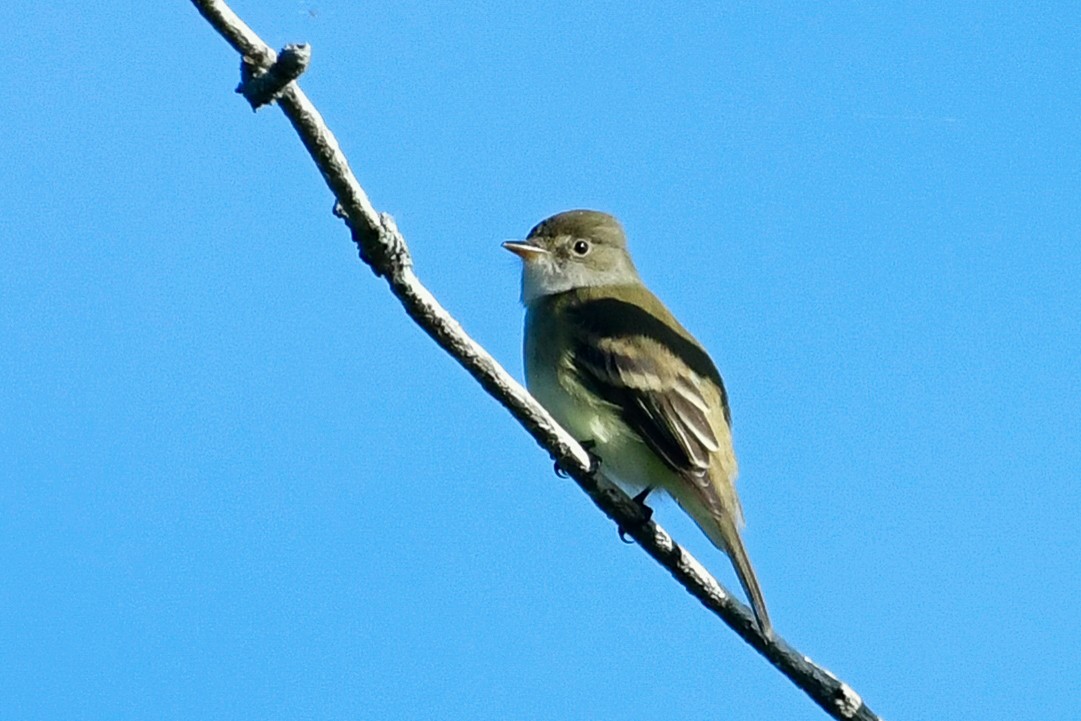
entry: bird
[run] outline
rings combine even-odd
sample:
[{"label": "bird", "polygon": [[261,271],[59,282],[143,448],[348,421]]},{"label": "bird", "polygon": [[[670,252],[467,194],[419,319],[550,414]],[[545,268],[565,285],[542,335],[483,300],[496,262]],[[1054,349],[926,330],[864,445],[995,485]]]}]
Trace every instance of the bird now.
[{"label": "bird", "polygon": [[741,535],[744,517],[735,487],[738,467],[732,441],[730,408],[724,382],[709,354],[644,284],[629,254],[625,232],[616,217],[599,211],[580,209],[555,214],[534,226],[524,240],[505,241],[502,245],[522,260],[521,301],[525,307],[524,352],[526,384],[530,392],[564,428],[586,445],[599,461],[598,472],[631,493],[648,514],[645,499],[653,491],[668,493],[714,545],[728,556],[750,603],[758,628],[767,637],[773,632],[764,597]]}]

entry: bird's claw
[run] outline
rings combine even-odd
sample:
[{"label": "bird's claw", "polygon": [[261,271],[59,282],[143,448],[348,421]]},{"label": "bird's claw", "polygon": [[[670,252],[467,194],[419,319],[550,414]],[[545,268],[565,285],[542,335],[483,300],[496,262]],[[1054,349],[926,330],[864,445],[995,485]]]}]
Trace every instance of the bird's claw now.
[{"label": "bird's claw", "polygon": [[[645,489],[633,497],[632,501],[638,505],[643,515],[643,523],[648,523],[652,518],[654,510],[645,504],[645,500],[653,489],[647,486]],[[633,539],[627,540],[627,530],[621,525],[617,528],[620,539],[625,543],[629,544],[633,543]]]},{"label": "bird's claw", "polygon": [[[585,449],[588,455],[590,462],[588,473],[591,475],[595,474],[599,469],[601,460],[593,451],[596,446],[596,442],[592,440],[584,440],[579,442],[581,446]],[[560,465],[557,460],[554,464],[554,470],[557,476],[564,478],[568,477],[567,473]]]}]

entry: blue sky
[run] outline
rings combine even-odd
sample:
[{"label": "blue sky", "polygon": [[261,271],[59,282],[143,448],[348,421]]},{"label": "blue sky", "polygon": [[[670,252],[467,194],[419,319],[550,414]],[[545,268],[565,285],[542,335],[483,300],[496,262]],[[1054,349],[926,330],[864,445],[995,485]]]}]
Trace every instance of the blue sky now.
[{"label": "blue sky", "polygon": [[[412,247],[419,275],[477,339],[521,376],[517,261],[498,246],[558,210],[591,206],[621,217],[642,275],[714,355],[731,393],[749,547],[779,633],[850,683],[886,718],[1073,718],[1081,696],[1080,548],[1081,144],[1077,6],[994,3],[656,3],[649,10],[620,3],[317,3],[265,1],[233,6],[269,43],[312,42],[315,59],[302,84],[328,120],[377,207],[394,215]],[[252,113],[235,94],[238,58],[185,1],[4,5],[0,213],[0,715],[6,719],[822,719],[825,715],[617,533],[511,418],[421,333],[357,258],[318,174],[277,109]],[[729,565],[672,505],[659,505],[656,517],[734,589]]]}]

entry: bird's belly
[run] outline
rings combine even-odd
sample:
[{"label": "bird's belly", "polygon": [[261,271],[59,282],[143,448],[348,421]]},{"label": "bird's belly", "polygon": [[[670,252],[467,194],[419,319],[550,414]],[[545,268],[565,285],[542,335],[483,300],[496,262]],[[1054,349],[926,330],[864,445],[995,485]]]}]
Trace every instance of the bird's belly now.
[{"label": "bird's belly", "polygon": [[648,486],[665,488],[673,475],[671,470],[621,419],[616,408],[595,398],[571,380],[564,378],[559,380],[554,373],[529,373],[527,368],[527,384],[531,392],[561,426],[579,441],[593,442],[592,451],[600,460],[600,472],[632,494]]}]

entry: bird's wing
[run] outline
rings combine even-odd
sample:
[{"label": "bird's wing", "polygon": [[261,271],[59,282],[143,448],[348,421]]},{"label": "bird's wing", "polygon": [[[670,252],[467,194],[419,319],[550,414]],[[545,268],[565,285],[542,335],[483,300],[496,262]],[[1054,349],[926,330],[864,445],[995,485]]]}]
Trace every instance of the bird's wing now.
[{"label": "bird's wing", "polygon": [[[716,410],[710,406],[720,403],[725,423],[729,422],[727,399],[720,376],[707,354],[676,324],[657,301],[655,309],[611,297],[591,299],[570,309],[568,315],[572,323],[573,363],[580,381],[595,394],[618,409],[625,423],[647,443],[672,469],[694,482],[701,490],[709,506],[716,502],[709,478],[712,454],[721,448],[714,426]],[[708,393],[700,379],[709,379],[715,383],[719,398]],[[662,313],[670,320],[667,324],[657,316]]]}]

